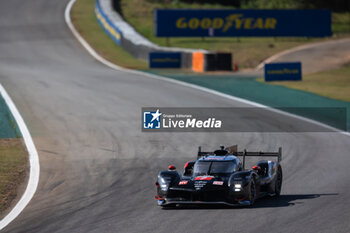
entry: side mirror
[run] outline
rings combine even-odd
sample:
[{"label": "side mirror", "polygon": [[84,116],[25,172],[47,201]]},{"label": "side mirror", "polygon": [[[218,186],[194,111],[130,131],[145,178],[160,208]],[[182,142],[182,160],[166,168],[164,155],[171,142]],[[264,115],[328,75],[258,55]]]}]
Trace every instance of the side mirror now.
[{"label": "side mirror", "polygon": [[185,164],[184,169],[183,176],[192,176],[193,172],[193,168],[195,163],[195,161],[189,161]]},{"label": "side mirror", "polygon": [[168,170],[172,171],[176,170],[176,167],[173,165],[169,165]]},{"label": "side mirror", "polygon": [[252,169],[252,170],[259,171],[261,170],[261,167],[256,165],[257,166],[253,166]]}]

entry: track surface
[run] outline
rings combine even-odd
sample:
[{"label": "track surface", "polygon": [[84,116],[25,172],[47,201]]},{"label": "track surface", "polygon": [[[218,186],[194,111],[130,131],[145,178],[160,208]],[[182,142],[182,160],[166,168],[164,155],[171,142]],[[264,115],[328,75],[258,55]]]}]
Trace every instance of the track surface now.
[{"label": "track surface", "polygon": [[[112,70],[92,59],[73,37],[65,24],[63,17],[66,0],[34,0],[28,1],[12,0],[0,2],[0,81],[8,91],[22,114],[32,134],[40,156],[41,172],[39,187],[33,199],[19,217],[6,228],[5,232],[185,232],[350,232],[350,181],[349,177],[350,151],[349,137],[336,133],[225,133],[199,134],[183,133],[141,133],[140,124],[141,106],[188,107],[219,106],[224,107],[245,105],[197,90],[166,82]],[[283,194],[279,200],[269,199],[257,202],[254,208],[231,208],[163,210],[157,207],[154,198],[154,183],[157,172],[167,166],[170,162],[180,167],[188,160],[194,158],[197,145],[205,145],[208,149],[221,144],[237,143],[252,150],[276,150],[279,145],[284,147],[284,181]],[[250,119],[237,116],[243,124],[249,124],[257,130],[263,123],[279,128],[284,124],[301,131],[305,123],[271,113]]]}]

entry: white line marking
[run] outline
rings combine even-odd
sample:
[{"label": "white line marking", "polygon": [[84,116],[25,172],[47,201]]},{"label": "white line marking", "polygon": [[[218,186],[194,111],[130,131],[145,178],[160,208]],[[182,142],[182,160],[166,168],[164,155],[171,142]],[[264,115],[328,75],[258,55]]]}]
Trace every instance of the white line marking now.
[{"label": "white line marking", "polygon": [[83,46],[94,58],[102,63],[107,66],[115,70],[139,75],[144,76],[155,79],[169,82],[188,87],[203,91],[215,95],[225,98],[257,107],[265,108],[273,112],[279,113],[279,114],[291,117],[321,126],[330,130],[338,132],[345,135],[350,136],[350,132],[345,132],[330,126],[317,121],[300,116],[272,108],[268,106],[264,105],[251,101],[236,97],[203,87],[197,85],[184,82],[164,77],[135,70],[126,69],[116,65],[108,61],[102,57],[98,54],[96,52],[81,36],[77,31],[72,23],[70,16],[71,9],[76,0],[70,0],[66,7],[65,12],[65,20],[68,26],[76,38]]},{"label": "white line marking", "polygon": [[0,93],[4,99],[7,105],[15,119],[20,130],[22,134],[29,156],[30,171],[28,184],[24,193],[19,201],[11,211],[11,212],[4,217],[0,222],[0,231],[4,228],[19,215],[28,204],[34,195],[38,186],[40,170],[39,159],[37,151],[31,136],[27,127],[23,119],[12,100],[2,85],[0,83]]}]

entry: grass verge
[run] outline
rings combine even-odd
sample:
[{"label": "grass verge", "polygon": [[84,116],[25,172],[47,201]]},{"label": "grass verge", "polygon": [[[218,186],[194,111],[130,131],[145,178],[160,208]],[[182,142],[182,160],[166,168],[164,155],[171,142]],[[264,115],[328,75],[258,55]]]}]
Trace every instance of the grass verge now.
[{"label": "grass verge", "polygon": [[25,180],[26,173],[28,164],[28,156],[22,139],[16,138],[10,139],[0,139],[0,216],[6,208],[10,206],[11,202],[16,198],[19,185]]},{"label": "grass verge", "polygon": [[[327,71],[304,75],[301,82],[296,81],[274,82],[269,82],[270,84],[284,86],[290,88],[309,92],[334,99],[350,102],[350,63],[340,68]],[[259,81],[263,81],[262,77]]]},{"label": "grass verge", "polygon": [[77,30],[86,41],[94,48],[96,52],[109,61],[118,65],[126,68],[137,69],[148,69],[148,64],[140,60],[136,59],[130,54],[117,45],[115,43],[103,30],[98,23],[95,16],[94,11],[94,0],[77,0],[72,9],[71,16],[72,22]]}]

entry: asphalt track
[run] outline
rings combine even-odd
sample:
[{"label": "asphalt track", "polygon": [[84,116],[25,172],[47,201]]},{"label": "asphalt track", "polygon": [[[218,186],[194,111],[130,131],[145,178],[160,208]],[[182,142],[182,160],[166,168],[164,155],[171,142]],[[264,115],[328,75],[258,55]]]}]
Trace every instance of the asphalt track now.
[{"label": "asphalt track", "polygon": [[[0,81],[14,100],[30,130],[39,153],[41,170],[39,186],[33,199],[26,208],[3,232],[200,232],[350,232],[350,181],[349,177],[350,151],[349,137],[338,133],[154,133],[141,133],[140,124],[141,106],[183,107],[231,107],[247,105],[195,89],[134,74],[116,71],[106,67],[92,58],[74,38],[65,23],[63,15],[67,1],[57,0],[34,0],[28,1],[12,0],[0,2]],[[234,143],[252,150],[276,150],[279,145],[283,147],[284,186],[282,196],[278,199],[259,200],[253,208],[188,208],[176,210],[163,210],[157,207],[154,198],[156,173],[171,163],[181,168],[188,159],[194,159],[197,145],[203,145],[207,148]],[[265,124],[282,129],[287,125],[301,132],[307,123],[272,113],[261,116],[237,117],[242,124],[248,124],[257,131]]]}]

